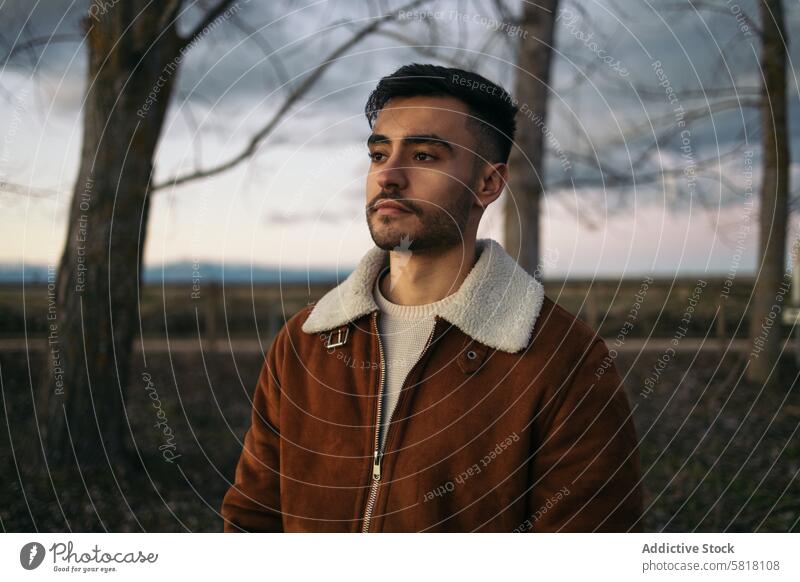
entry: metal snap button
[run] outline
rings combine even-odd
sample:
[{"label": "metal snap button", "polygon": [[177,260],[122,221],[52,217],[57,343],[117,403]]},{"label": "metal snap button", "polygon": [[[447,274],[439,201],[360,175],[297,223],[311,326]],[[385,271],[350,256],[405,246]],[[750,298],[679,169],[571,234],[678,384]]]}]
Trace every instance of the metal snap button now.
[{"label": "metal snap button", "polygon": [[471,350],[466,353],[468,359],[472,360],[476,359],[477,355],[475,351],[471,351]]}]

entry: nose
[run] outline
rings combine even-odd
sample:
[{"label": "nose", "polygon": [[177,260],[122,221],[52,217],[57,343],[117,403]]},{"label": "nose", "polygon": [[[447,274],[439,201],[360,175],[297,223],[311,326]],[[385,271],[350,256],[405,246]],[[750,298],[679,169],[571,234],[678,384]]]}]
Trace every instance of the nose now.
[{"label": "nose", "polygon": [[378,185],[382,189],[387,191],[392,189],[403,190],[408,186],[407,179],[406,170],[396,155],[386,161],[377,172],[376,180]]}]

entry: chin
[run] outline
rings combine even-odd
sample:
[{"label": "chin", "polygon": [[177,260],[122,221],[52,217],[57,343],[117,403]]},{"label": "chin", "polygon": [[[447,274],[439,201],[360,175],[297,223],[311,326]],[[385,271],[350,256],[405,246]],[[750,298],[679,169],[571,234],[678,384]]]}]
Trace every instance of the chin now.
[{"label": "chin", "polygon": [[390,251],[395,249],[401,245],[402,235],[393,233],[379,233],[371,232],[372,238],[376,246],[384,250]]},{"label": "chin", "polygon": [[384,250],[394,250],[402,244],[403,238],[413,240],[414,236],[413,233],[403,232],[399,232],[390,226],[386,226],[382,223],[370,228],[370,234],[375,245]]}]

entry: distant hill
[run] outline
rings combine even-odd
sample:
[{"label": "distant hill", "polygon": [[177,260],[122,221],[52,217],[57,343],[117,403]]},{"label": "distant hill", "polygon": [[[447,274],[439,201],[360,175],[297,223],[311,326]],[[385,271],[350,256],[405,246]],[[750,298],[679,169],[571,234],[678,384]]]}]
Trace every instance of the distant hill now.
[{"label": "distant hill", "polygon": [[[252,266],[247,264],[199,263],[196,273],[194,264],[189,261],[164,264],[164,266],[145,266],[143,279],[145,283],[174,283],[192,281],[198,272],[202,280],[235,283],[277,284],[281,282],[285,284],[322,283],[340,281],[347,277],[352,271],[352,267],[339,269],[317,268],[308,269],[264,266]],[[0,264],[0,283],[18,283],[23,281],[23,265]],[[24,272],[25,283],[41,283],[47,281],[47,265],[25,265]]]}]

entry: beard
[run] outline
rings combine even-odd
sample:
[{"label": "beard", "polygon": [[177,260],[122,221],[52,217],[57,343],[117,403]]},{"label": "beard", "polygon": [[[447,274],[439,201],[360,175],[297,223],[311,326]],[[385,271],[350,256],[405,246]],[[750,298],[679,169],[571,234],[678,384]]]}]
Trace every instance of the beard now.
[{"label": "beard", "polygon": [[[451,197],[446,205],[438,205],[413,199],[409,200],[382,192],[375,198],[373,204],[382,198],[398,200],[410,210],[410,214],[395,216],[382,216],[377,214],[369,207],[366,212],[367,224],[374,243],[383,250],[411,250],[415,252],[448,249],[462,244],[473,201],[473,193],[469,187],[464,186],[456,196]],[[400,225],[400,219],[412,224]]]}]

